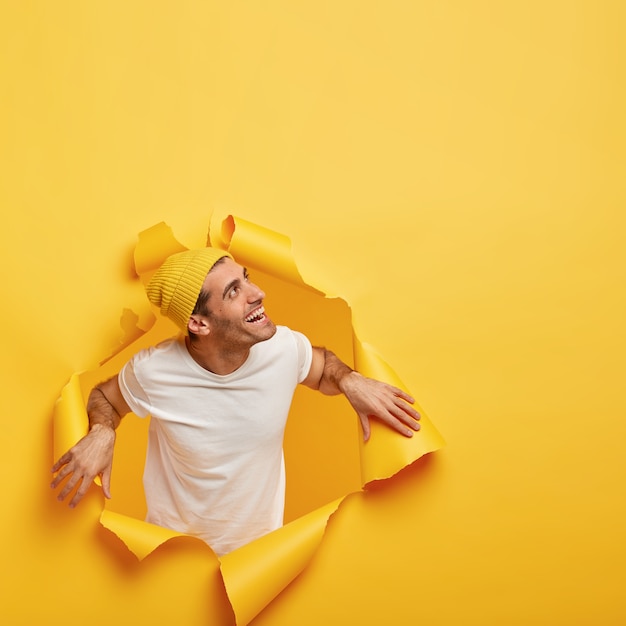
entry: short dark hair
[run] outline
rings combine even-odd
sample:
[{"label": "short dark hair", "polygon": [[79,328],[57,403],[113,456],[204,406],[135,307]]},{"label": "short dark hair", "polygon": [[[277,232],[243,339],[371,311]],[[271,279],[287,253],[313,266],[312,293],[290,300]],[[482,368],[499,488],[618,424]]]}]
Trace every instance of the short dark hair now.
[{"label": "short dark hair", "polygon": [[208,308],[207,303],[210,296],[209,291],[202,289],[195,304],[192,314],[197,314],[205,316],[208,316]]},{"label": "short dark hair", "polygon": [[[209,315],[208,304],[207,304],[210,297],[210,292],[202,289],[199,294],[191,315],[196,314],[208,317]],[[208,273],[210,273],[219,265],[224,262],[227,256],[224,256],[217,260],[210,269]],[[190,330],[187,331],[191,340],[193,340],[198,336]]]}]

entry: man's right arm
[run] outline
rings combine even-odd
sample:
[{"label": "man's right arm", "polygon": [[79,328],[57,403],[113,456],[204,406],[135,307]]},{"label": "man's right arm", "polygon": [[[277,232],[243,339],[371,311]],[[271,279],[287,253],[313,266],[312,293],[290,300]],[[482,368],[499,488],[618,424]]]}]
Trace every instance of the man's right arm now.
[{"label": "man's right arm", "polygon": [[54,490],[66,477],[70,476],[58,495],[58,500],[62,501],[77,487],[76,491],[69,504],[73,509],[84,496],[96,476],[101,476],[104,497],[110,498],[110,481],[116,430],[123,416],[131,411],[120,391],[117,376],[115,376],[98,385],[91,392],[86,406],[89,419],[89,432],[58,460],[52,468],[52,472],[57,474],[50,485]]}]

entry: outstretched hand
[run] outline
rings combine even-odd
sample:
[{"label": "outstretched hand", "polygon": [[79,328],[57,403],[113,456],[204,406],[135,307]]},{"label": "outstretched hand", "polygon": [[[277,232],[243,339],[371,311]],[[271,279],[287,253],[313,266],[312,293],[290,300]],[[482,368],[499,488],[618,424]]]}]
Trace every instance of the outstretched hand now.
[{"label": "outstretched hand", "polygon": [[411,406],[415,401],[412,397],[397,387],[363,376],[357,372],[353,372],[342,378],[340,386],[342,391],[358,415],[362,426],[364,441],[368,440],[370,436],[370,418],[376,418],[406,437],[412,437],[414,432],[420,429],[418,421],[420,417],[419,413]]},{"label": "outstretched hand", "polygon": [[76,491],[69,504],[71,508],[75,507],[85,495],[96,476],[100,476],[102,481],[102,487],[105,497],[110,498],[110,483],[114,444],[116,435],[112,428],[98,424],[93,426],[89,433],[59,459],[52,468],[52,472],[57,474],[51,484],[51,488],[56,488],[66,477],[70,476],[58,495],[58,500],[62,501],[78,486]]}]

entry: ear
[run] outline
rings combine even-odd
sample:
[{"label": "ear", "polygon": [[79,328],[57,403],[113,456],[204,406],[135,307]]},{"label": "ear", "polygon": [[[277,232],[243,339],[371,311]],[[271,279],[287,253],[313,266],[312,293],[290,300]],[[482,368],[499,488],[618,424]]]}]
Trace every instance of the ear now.
[{"label": "ear", "polygon": [[196,314],[193,314],[190,318],[188,322],[188,330],[198,335],[207,335],[210,333],[210,329],[207,318],[204,316]]}]

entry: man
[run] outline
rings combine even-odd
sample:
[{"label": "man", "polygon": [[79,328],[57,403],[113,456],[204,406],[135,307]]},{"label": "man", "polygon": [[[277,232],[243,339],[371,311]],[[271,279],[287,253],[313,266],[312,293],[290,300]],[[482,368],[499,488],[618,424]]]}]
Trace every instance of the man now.
[{"label": "man", "polygon": [[395,387],[361,376],[324,348],[314,348],[303,334],[274,324],[264,310],[264,292],[249,280],[247,271],[222,250],[206,248],[171,255],[154,275],[147,287],[148,299],[179,326],[183,334],[135,355],[121,370],[118,375],[94,387],[88,399],[89,433],[55,463],[52,489],[67,479],[57,498],[62,501],[76,488],[69,506],[77,506],[95,477],[101,475],[104,495],[110,498],[110,480],[116,428],[125,414],[132,412],[141,417],[151,415],[144,478],[144,486],[148,511],[146,521],[204,539],[219,556],[283,525],[285,478],[282,445],[286,419],[296,386],[300,383],[329,395],[344,393],[359,416],[366,441],[369,436],[369,417],[374,416],[407,437],[419,428],[419,414],[412,408],[413,399]]}]

